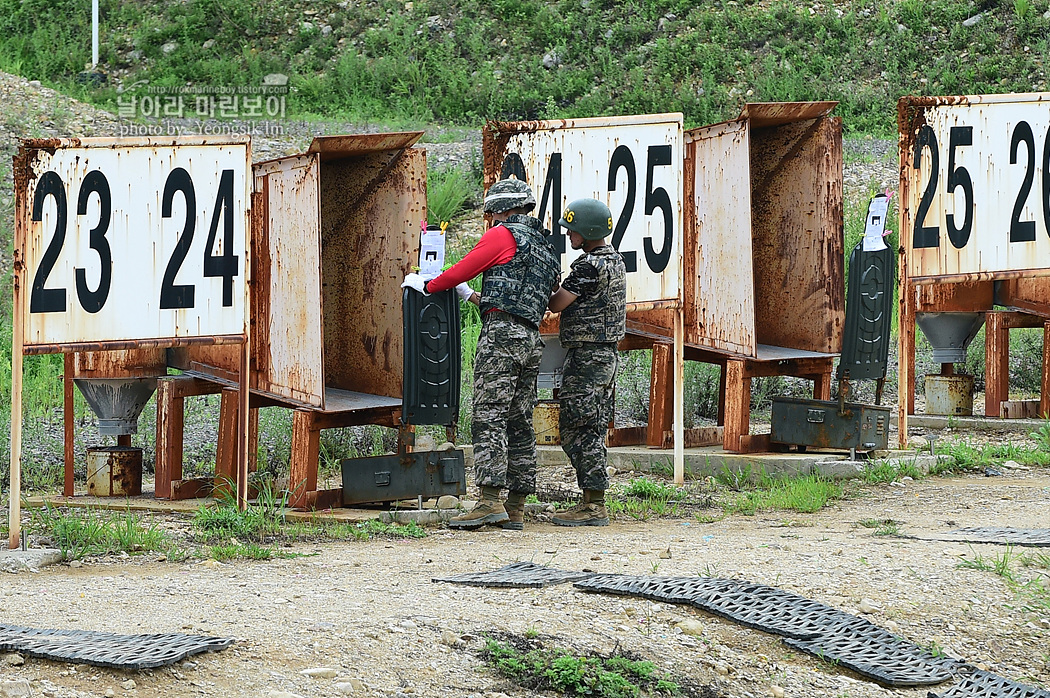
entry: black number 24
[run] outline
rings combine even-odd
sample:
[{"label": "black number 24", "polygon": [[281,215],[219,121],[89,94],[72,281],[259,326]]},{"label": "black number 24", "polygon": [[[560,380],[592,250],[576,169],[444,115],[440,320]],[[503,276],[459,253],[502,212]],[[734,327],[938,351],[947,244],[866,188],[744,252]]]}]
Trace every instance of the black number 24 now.
[{"label": "black number 24", "polygon": [[[53,198],[56,206],[55,229],[34,276],[30,298],[30,313],[66,312],[66,289],[62,287],[48,287],[47,282],[58,259],[65,241],[68,212],[65,184],[55,171],[48,171],[39,178],[34,194],[32,220],[39,223],[43,217],[43,207],[48,197]],[[111,287],[113,267],[112,250],[106,237],[112,216],[112,200],[108,180],[100,170],[92,170],[83,180],[77,198],[77,215],[85,215],[92,195],[98,196],[100,208],[99,221],[89,234],[89,247],[98,254],[101,268],[100,278],[96,289],[89,288],[85,268],[75,268],[75,284],[80,305],[88,313],[98,313],[105,304]],[[159,300],[161,309],[194,308],[195,288],[192,284],[176,284],[175,279],[190,249],[196,221],[196,199],[192,179],[184,168],[176,168],[167,176],[162,197],[162,218],[171,218],[175,193],[181,193],[185,203],[186,215],[182,231],[165,269]],[[222,170],[203,260],[204,277],[219,277],[223,279],[222,306],[228,307],[233,305],[233,279],[238,275],[239,257],[234,254],[233,169]],[[223,222],[220,255],[213,254],[221,218]]]}]

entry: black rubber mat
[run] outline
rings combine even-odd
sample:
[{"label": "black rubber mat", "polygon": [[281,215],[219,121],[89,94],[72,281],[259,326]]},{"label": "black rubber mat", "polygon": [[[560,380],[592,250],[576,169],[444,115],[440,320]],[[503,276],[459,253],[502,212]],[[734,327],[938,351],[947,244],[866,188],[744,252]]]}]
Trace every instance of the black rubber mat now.
[{"label": "black rubber mat", "polygon": [[694,577],[670,577],[611,574],[596,574],[585,579],[574,583],[575,587],[589,592],[636,596],[666,603],[691,603],[710,596],[732,586],[744,584],[735,580]]},{"label": "black rubber mat", "polygon": [[221,650],[233,643],[234,639],[177,634],[157,634],[125,635],[89,631],[40,629],[0,624],[0,650],[13,651],[35,657],[124,669],[147,669],[173,664],[188,656],[207,651]]},{"label": "black rubber mat", "polygon": [[576,581],[592,576],[592,573],[564,571],[520,560],[493,571],[434,578],[432,582],[444,582],[474,586],[517,588],[536,588]]},{"label": "black rubber mat", "polygon": [[909,642],[892,636],[888,638],[859,633],[843,633],[831,635],[827,634],[808,639],[785,638],[784,642],[789,646],[835,664],[848,668],[885,686],[894,687],[927,686],[942,683],[953,677],[956,660],[934,656]]},{"label": "black rubber mat", "polygon": [[930,693],[931,698],[1050,698],[1050,691],[1023,685],[985,671],[976,671],[971,675],[963,677],[946,691],[939,694]]},{"label": "black rubber mat", "polygon": [[1031,547],[1050,547],[1050,529],[1022,529],[1008,528],[976,527],[955,530],[936,536],[934,540],[1012,545]]}]

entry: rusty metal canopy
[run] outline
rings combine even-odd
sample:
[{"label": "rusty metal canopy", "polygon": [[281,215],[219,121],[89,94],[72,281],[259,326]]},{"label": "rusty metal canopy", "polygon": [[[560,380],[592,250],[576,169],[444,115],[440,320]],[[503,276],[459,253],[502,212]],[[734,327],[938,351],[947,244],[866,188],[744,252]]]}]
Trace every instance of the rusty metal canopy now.
[{"label": "rusty metal canopy", "polygon": [[746,103],[741,113],[740,119],[748,119],[754,128],[759,128],[815,119],[829,115],[838,103],[837,101],[822,101],[820,102],[784,102],[762,103]]},{"label": "rusty metal canopy", "polygon": [[344,158],[393,150],[401,150],[411,147],[424,135],[424,131],[409,132],[320,136],[314,138],[307,152],[312,153],[319,153],[322,161],[338,160]]}]

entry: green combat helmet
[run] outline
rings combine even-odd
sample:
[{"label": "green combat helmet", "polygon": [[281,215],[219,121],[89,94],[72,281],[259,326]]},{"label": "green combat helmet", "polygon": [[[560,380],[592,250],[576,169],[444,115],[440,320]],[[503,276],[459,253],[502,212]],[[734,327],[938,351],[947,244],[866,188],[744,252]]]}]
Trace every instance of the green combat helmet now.
[{"label": "green combat helmet", "polygon": [[592,241],[603,239],[612,233],[613,223],[611,212],[608,206],[597,200],[588,198],[574,201],[568,205],[559,221],[560,225],[579,234],[586,240]]},{"label": "green combat helmet", "polygon": [[536,200],[530,187],[523,181],[516,179],[506,179],[495,182],[489,189],[485,196],[483,209],[485,213],[498,213],[517,208],[524,208],[529,212],[536,206]]}]

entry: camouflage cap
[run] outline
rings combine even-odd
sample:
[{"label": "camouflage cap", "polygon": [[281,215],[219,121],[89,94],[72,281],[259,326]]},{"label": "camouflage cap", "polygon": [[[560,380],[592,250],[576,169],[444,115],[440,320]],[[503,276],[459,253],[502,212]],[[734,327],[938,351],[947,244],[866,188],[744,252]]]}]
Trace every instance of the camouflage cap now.
[{"label": "camouflage cap", "polygon": [[529,212],[536,206],[536,200],[530,187],[523,181],[516,179],[506,179],[495,182],[489,189],[485,196],[483,209],[485,213],[500,213],[511,209],[524,208]]}]

